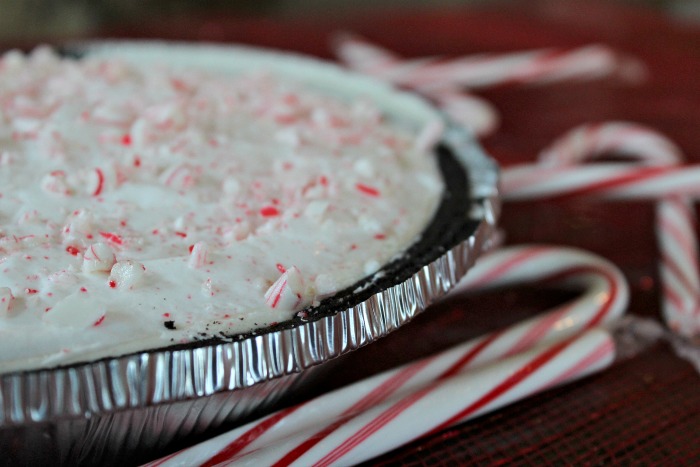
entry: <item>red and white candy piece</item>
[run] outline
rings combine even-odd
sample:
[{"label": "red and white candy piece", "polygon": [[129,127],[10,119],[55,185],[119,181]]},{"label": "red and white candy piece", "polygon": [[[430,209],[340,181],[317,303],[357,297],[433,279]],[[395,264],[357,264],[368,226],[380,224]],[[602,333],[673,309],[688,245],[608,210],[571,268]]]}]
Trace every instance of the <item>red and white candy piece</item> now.
[{"label": "red and white candy piece", "polygon": [[67,177],[65,172],[60,170],[55,170],[47,174],[41,179],[40,184],[41,187],[44,192],[54,195],[65,196],[71,196],[73,192],[72,188],[69,186]]},{"label": "red and white candy piece", "polygon": [[265,301],[270,308],[282,311],[297,311],[309,305],[313,299],[313,295],[305,285],[305,281],[301,273],[297,267],[291,266],[285,270],[273,285],[268,289],[264,295]]},{"label": "red and white candy piece", "polygon": [[120,168],[115,165],[104,165],[106,166],[89,169],[81,171],[79,185],[80,183],[79,191],[83,192],[91,196],[99,196],[116,188],[124,182],[125,177]]},{"label": "red and white candy piece", "polygon": [[472,89],[511,84],[548,84],[559,81],[599,79],[603,77],[616,75],[635,81],[643,79],[646,73],[643,64],[636,60],[621,56],[608,47],[596,44],[570,49],[543,49],[501,54],[480,54],[455,58],[431,57],[408,60],[402,60],[394,54],[354,35],[347,34],[339,37],[335,43],[336,53],[342,61],[358,71],[421,91],[458,86]]},{"label": "red and white candy piece", "polygon": [[[673,331],[686,337],[700,336],[700,290],[699,251],[695,230],[696,220],[689,197],[700,198],[700,166],[681,166],[681,152],[673,142],[656,132],[640,125],[622,122],[611,122],[604,124],[583,125],[571,130],[542,152],[540,159],[543,163],[506,169],[503,176],[504,197],[509,200],[588,195],[622,199],[646,197],[658,199],[657,210],[657,233],[661,254],[661,275],[663,291],[662,313],[667,324]],[[622,165],[597,164],[576,167],[577,164],[609,154],[626,157],[638,163]]]},{"label": "red and white candy piece", "polygon": [[93,243],[85,251],[83,257],[82,270],[86,273],[110,272],[116,261],[115,255],[112,249],[105,243]]},{"label": "red and white candy piece", "polygon": [[623,157],[644,165],[658,166],[679,164],[682,160],[682,152],[671,140],[645,126],[630,122],[610,121],[599,124],[588,124],[579,126],[569,131],[541,152],[538,159],[542,165],[553,166],[571,166],[605,156],[613,154],[617,157]]},{"label": "red and white candy piece", "polygon": [[201,167],[198,167],[191,164],[183,163],[185,164],[177,164],[170,167],[161,175],[160,180],[165,185],[180,190],[185,190],[194,186],[200,176],[202,171]]},{"label": "red and white candy piece", "polygon": [[498,127],[498,112],[487,101],[466,93],[464,89],[475,89],[510,84],[547,84],[558,81],[587,80],[615,75],[628,80],[637,81],[645,77],[644,66],[636,60],[621,56],[607,47],[600,45],[592,45],[570,50],[547,49],[501,54],[484,54],[448,59],[441,57],[431,57],[406,60],[391,52],[352,34],[342,34],[337,37],[334,45],[337,57],[351,68],[390,82],[413,89],[431,98],[450,116],[479,135],[489,134]]},{"label": "red and white candy piece", "polygon": [[663,290],[662,311],[666,322],[671,330],[680,335],[691,338],[700,337],[700,272],[698,263],[700,256],[696,234],[696,219],[692,204],[688,199],[670,196],[659,201],[656,208],[656,231],[661,253],[660,273]]},{"label": "red and white candy piece", "polygon": [[141,263],[132,260],[118,261],[111,268],[108,284],[113,288],[118,288],[131,289],[137,287],[143,283],[145,275],[145,266]]},{"label": "red and white candy piece", "polygon": [[89,169],[82,169],[74,174],[67,174],[61,170],[51,171],[42,178],[41,182],[41,188],[47,193],[64,196],[71,196],[77,194],[81,194],[89,196],[99,196],[110,190],[113,190],[123,183],[125,179],[125,175],[117,165],[107,165],[102,167],[97,167]]},{"label": "red and white candy piece", "polygon": [[606,163],[577,166],[551,166],[532,164],[523,164],[509,167],[503,171],[501,184],[504,200],[509,201],[545,199],[559,199],[586,196],[616,200],[652,200],[662,198],[670,194],[690,197],[696,199],[700,198],[700,165],[670,166],[645,166],[632,164]]},{"label": "red and white candy piece", "polygon": [[13,305],[14,297],[10,288],[6,287],[0,287],[0,318],[6,317],[11,313]]},{"label": "red and white candy piece", "polygon": [[89,236],[93,235],[94,225],[94,217],[90,211],[85,209],[81,209],[73,212],[69,215],[62,230],[62,235],[65,243],[70,244],[75,241],[79,241]]},{"label": "red and white candy piece", "polygon": [[191,248],[190,255],[188,261],[188,266],[193,269],[198,269],[208,264],[208,254],[209,248],[205,242],[196,242]]}]

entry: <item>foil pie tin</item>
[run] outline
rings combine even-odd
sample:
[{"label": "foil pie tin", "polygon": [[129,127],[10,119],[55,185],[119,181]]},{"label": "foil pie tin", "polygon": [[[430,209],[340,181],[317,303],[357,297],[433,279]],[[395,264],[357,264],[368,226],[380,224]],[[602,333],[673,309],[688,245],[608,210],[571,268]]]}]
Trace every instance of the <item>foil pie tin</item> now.
[{"label": "foil pie tin", "polygon": [[[227,339],[205,341],[59,367],[0,375],[0,446],[5,464],[122,464],[147,461],[167,451],[195,442],[222,427],[229,427],[278,408],[287,398],[299,396],[329,360],[371,343],[403,325],[451,289],[468,270],[490,241],[500,211],[497,168],[469,133],[449,124],[436,153],[446,188],[437,213],[414,245],[375,274],[324,301],[303,319],[298,317],[275,327]],[[317,60],[245,47],[183,44],[168,44],[173,57],[162,57],[162,44],[153,49],[148,43],[82,43],[64,49],[71,55],[110,54],[121,48],[142,53],[145,60],[157,49],[159,54],[153,59],[185,58],[183,64],[207,65],[201,61],[216,59],[218,68],[234,62],[242,55],[274,70],[281,66],[336,92],[374,97],[381,108],[391,114],[406,110],[438,114],[419,98]]]}]

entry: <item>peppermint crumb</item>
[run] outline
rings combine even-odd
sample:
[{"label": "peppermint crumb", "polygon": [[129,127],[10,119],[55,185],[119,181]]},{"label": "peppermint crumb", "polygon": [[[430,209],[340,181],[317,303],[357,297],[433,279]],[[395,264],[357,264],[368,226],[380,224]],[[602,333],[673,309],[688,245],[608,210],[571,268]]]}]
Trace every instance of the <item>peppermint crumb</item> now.
[{"label": "peppermint crumb", "polygon": [[165,328],[169,329],[170,330],[175,330],[176,328],[174,321],[170,320],[172,321],[166,321],[163,323]]}]

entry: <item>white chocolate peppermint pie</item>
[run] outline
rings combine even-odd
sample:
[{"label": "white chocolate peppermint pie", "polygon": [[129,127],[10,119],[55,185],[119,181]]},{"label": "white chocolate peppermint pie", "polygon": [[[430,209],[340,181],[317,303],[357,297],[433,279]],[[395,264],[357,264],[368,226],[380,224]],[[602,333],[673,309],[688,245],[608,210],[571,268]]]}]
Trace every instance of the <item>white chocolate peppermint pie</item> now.
[{"label": "white chocolate peppermint pie", "polygon": [[413,243],[432,217],[443,190],[436,163],[428,147],[436,124],[422,117],[402,127],[358,87],[352,98],[338,97],[280,73],[280,69],[250,67],[234,72],[203,66],[174,66],[130,56],[106,58],[104,53],[78,60],[60,59],[45,48],[26,56],[13,51],[0,58],[0,371],[46,367],[250,331],[293,318],[294,314],[368,275]]}]

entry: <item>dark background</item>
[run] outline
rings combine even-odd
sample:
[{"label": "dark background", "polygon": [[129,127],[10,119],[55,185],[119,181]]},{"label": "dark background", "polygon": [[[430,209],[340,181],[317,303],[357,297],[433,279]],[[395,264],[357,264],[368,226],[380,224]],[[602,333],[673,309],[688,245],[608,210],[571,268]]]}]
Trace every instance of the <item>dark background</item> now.
[{"label": "dark background", "polygon": [[[300,16],[315,15],[338,19],[360,12],[367,15],[388,10],[416,11],[439,8],[451,8],[463,6],[487,6],[507,9],[510,4],[519,3],[512,0],[171,0],[0,0],[0,44],[29,43],[35,41],[53,41],[71,38],[100,35],[105,30],[116,30],[149,29],[151,23],[158,18],[168,19],[226,15],[242,17],[295,18]],[[696,0],[617,0],[609,3],[656,9],[666,15],[686,21],[700,21],[700,3]]]}]

